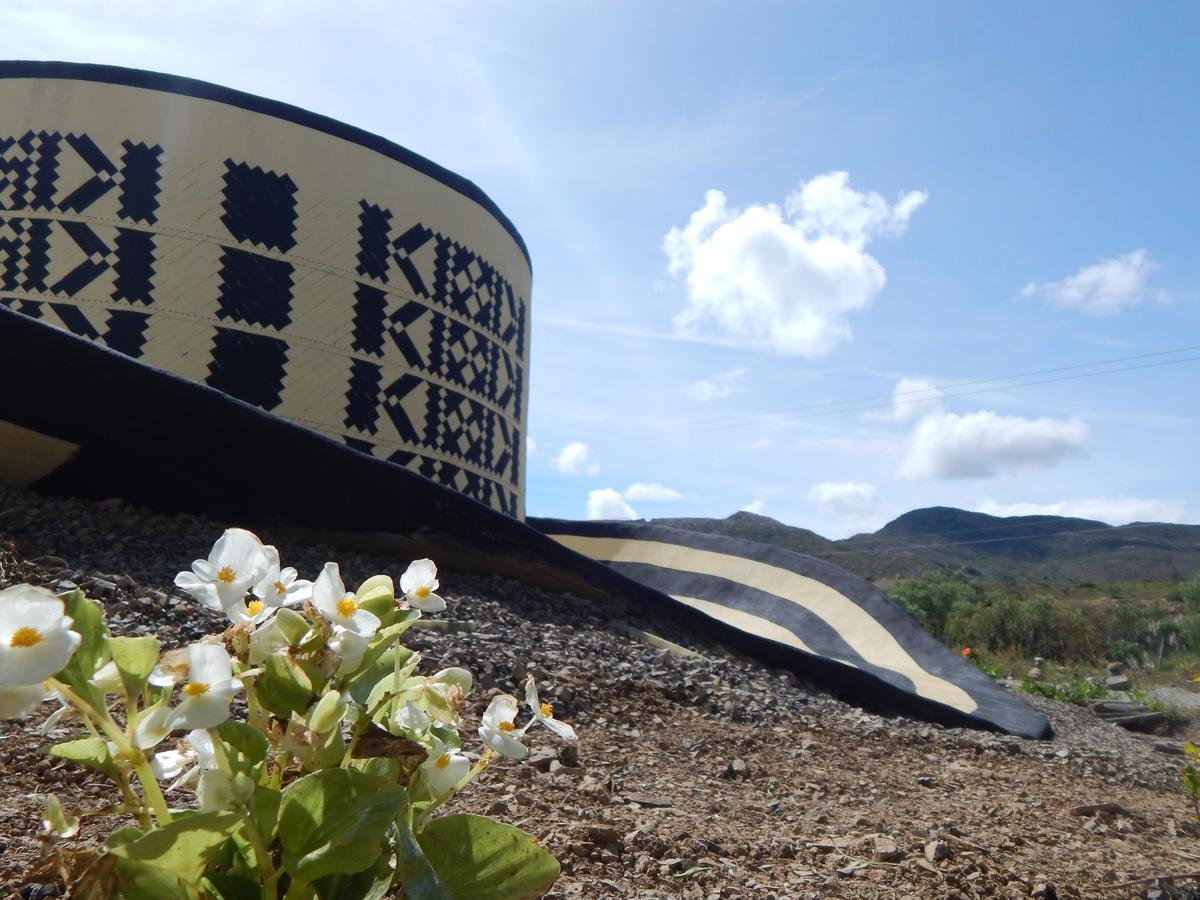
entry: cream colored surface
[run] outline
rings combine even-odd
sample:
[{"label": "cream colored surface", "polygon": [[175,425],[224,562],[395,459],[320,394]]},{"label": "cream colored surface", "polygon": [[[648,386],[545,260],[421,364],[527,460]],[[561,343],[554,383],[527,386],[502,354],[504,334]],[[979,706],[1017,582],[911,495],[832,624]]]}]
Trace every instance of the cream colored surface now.
[{"label": "cream colored surface", "polygon": [[36,432],[0,419],[0,480],[14,487],[26,487],[46,476],[68,461],[80,447],[76,444]]},{"label": "cream colored surface", "polygon": [[[108,309],[129,309],[149,316],[141,361],[203,383],[207,378],[215,328],[232,329],[283,339],[289,346],[282,398],[272,412],[330,435],[370,441],[381,458],[401,449],[472,471],[515,499],[520,516],[524,506],[524,461],[531,270],[517,242],[488,210],[434,178],[358,144],[284,120],[217,102],[143,88],[54,78],[48,79],[0,79],[0,138],[41,131],[89,136],[114,165],[120,167],[123,140],[161,146],[158,207],[154,223],[123,220],[116,186],[79,213],[7,205],[0,189],[0,216],[84,222],[111,247],[121,229],[155,234],[153,305],[112,300],[116,275],[110,267],[75,296],[6,291],[3,296],[76,305],[101,324]],[[395,262],[389,262],[388,280],[371,280],[358,271],[360,201],[391,211],[390,236],[394,239],[418,223],[468,249],[506,279],[524,312],[523,353],[471,319],[415,294]],[[402,440],[381,407],[377,433],[359,431],[344,424],[351,363],[355,358],[381,367],[381,390],[407,373],[470,397],[501,417],[514,435],[517,479],[438,450],[434,434],[422,434],[420,443]],[[434,373],[412,368],[388,337],[381,356],[354,349],[355,289],[367,283],[387,296],[385,315],[412,301],[469,328],[483,341],[478,358],[498,344],[525,388],[505,407]],[[289,176],[297,186],[294,246],[284,249],[236,241],[221,219],[226,160]],[[222,247],[234,247],[293,266],[291,321],[282,329],[218,318]],[[64,140],[58,155],[57,204],[95,173]],[[85,257],[58,226],[51,235],[51,284]],[[436,257],[432,240],[410,257],[427,286],[433,288]],[[427,361],[434,336],[426,313],[405,332]],[[421,429],[428,411],[428,391],[422,388],[402,401]],[[488,466],[503,455],[503,432],[491,435],[497,451]],[[500,333],[513,320],[501,302]],[[57,317],[47,312],[43,320],[59,325]],[[501,391],[508,376],[496,374]]]},{"label": "cream colored surface", "polygon": [[712,618],[719,620],[739,629],[750,632],[810,654],[817,655],[813,650],[791,631],[769,620],[744,611],[726,607],[711,601],[679,595],[670,595],[674,599],[696,609]]},{"label": "cream colored surface", "polygon": [[[820,582],[781,568],[740,557],[660,542],[568,535],[549,535],[574,551],[599,561],[639,563],[724,578],[773,595],[801,606],[830,625],[863,660],[877,666],[895,671],[911,680],[918,695],[970,714],[977,708],[976,702],[961,688],[924,670],[881,624],[845,596]],[[747,630],[758,633],[758,625],[751,623]]]}]

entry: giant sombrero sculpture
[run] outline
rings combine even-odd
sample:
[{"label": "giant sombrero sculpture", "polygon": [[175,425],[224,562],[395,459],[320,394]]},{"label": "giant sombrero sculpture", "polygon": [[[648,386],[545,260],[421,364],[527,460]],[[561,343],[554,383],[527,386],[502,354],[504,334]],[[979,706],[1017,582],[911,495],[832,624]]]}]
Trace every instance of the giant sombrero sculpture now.
[{"label": "giant sombrero sculpture", "polygon": [[304,110],[201,82],[128,69],[60,63],[0,62],[0,481],[45,491],[97,497],[120,496],[161,510],[202,512],[231,521],[282,524],[402,556],[429,550],[446,567],[498,572],[588,598],[615,597],[856,696],[932,719],[1044,738],[1047,720],[933,640],[875,587],[835,566],[774,547],[643,524],[524,519],[523,441],[527,409],[530,261],[513,223],[474,184],[386,140]]}]

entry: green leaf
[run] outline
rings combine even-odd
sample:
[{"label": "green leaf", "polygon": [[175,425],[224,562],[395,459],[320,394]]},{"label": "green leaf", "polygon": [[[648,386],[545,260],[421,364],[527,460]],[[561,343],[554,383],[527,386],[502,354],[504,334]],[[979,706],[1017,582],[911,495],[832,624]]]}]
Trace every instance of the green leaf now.
[{"label": "green leaf", "polygon": [[81,635],[81,642],[68,662],[56,677],[76,690],[97,710],[102,711],[104,707],[103,693],[90,684],[100,661],[107,633],[103,612],[99,604],[86,598],[80,590],[74,590],[62,595],[66,614],[74,620],[73,629]]},{"label": "green leaf", "polygon": [[482,816],[459,814],[435,819],[413,840],[410,832],[402,826],[400,853],[405,896],[413,900],[522,900],[541,896],[553,885],[559,875],[559,864],[547,850],[536,843],[533,837],[518,829]]},{"label": "green leaf", "polygon": [[304,714],[315,697],[318,687],[324,688],[325,679],[311,666],[293,659],[285,654],[273,654],[266,659],[263,672],[255,684],[257,698],[262,705],[280,717],[287,719],[292,712]]},{"label": "green leaf", "polygon": [[350,875],[332,875],[315,881],[313,885],[320,900],[381,900],[390,887],[396,871],[391,865],[389,853],[382,853],[374,865],[358,873]]},{"label": "green leaf", "polygon": [[118,857],[116,862],[119,890],[118,896],[124,900],[192,900],[192,893],[179,877],[160,867],[125,858]]},{"label": "green leaf", "polygon": [[160,651],[159,641],[151,636],[108,638],[106,644],[120,675],[128,697],[136,697],[141,691],[158,660]]},{"label": "green leaf", "polygon": [[206,893],[217,900],[262,900],[263,896],[262,886],[257,879],[225,873],[214,872],[207,875],[202,883]]},{"label": "green leaf", "polygon": [[115,780],[118,769],[108,742],[99,738],[86,738],[58,743],[49,748],[48,754],[75,762],[88,768],[102,773]]},{"label": "green leaf", "polygon": [[375,778],[353,769],[326,769],[300,778],[286,790],[280,809],[278,831],[283,853],[283,865],[291,876],[310,882],[328,875],[357,873],[373,865],[380,856],[380,847],[391,823],[408,805],[407,795],[403,789],[383,784]]},{"label": "green leaf", "polygon": [[[379,685],[386,683],[384,690],[389,689],[393,682],[392,677],[395,671],[396,650],[394,642],[380,641],[377,645],[374,640],[360,665],[347,679],[346,687],[353,700],[360,705],[370,707],[369,701]],[[413,657],[413,652],[404,646],[399,651],[402,670]]]},{"label": "green leaf", "polygon": [[126,859],[167,870],[189,884],[198,883],[209,860],[229,837],[242,818],[237,814],[230,812],[211,812],[180,818],[164,826],[155,829],[128,843],[110,848],[111,852]]},{"label": "green leaf", "polygon": [[381,627],[388,627],[395,621],[398,610],[395,604],[394,581],[387,575],[376,575],[362,583],[356,593],[356,599],[360,607],[364,608],[377,616],[381,621]]},{"label": "green leaf", "polygon": [[252,814],[257,828],[265,843],[270,845],[274,840],[282,798],[281,791],[264,786],[259,786],[255,791],[251,804]]},{"label": "green leaf", "polygon": [[267,738],[255,728],[242,722],[227,720],[216,728],[216,734],[223,746],[232,772],[246,774],[255,782],[260,780],[269,745]]}]

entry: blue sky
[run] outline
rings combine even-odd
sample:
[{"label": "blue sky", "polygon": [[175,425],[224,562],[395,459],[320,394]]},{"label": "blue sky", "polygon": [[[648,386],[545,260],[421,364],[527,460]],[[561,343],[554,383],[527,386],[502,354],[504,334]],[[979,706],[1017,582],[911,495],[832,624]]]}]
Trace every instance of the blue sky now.
[{"label": "blue sky", "polygon": [[[4,3],[0,31],[21,57],[121,64],[197,77],[294,103],[382,134],[474,180],[507,212],[527,240],[535,267],[527,511],[552,517],[724,515],[745,507],[835,537],[875,528],[912,507],[943,504],[1004,514],[1049,512],[1103,519],[1200,522],[1200,360],[1200,328],[1198,237],[1200,121],[1193,113],[1200,63],[1193,49],[1200,11],[1194,4],[710,3],[702,2],[344,3]],[[1076,366],[1022,379],[1000,377]]]}]

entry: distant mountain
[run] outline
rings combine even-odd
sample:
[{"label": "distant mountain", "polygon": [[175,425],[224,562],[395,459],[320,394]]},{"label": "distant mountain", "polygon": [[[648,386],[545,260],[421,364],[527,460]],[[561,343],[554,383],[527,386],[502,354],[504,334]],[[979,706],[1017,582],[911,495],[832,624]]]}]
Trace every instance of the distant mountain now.
[{"label": "distant mountain", "polygon": [[965,569],[968,573],[990,579],[1070,581],[1125,581],[1187,578],[1200,572],[1200,526],[1151,523],[1114,527],[1100,521],[1054,516],[999,517],[947,507],[933,507],[907,512],[874,533],[832,541],[806,529],[786,525],[768,517],[741,511],[725,519],[673,518],[651,520],[656,524],[759,541],[828,560],[872,579],[907,577],[928,571]]}]

